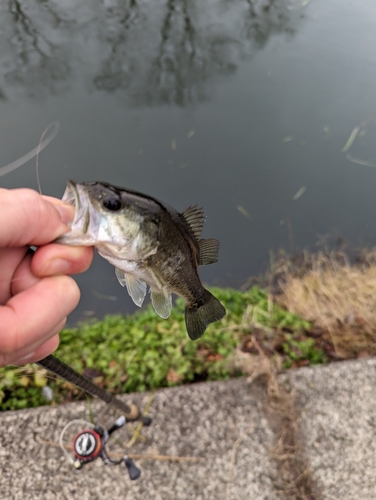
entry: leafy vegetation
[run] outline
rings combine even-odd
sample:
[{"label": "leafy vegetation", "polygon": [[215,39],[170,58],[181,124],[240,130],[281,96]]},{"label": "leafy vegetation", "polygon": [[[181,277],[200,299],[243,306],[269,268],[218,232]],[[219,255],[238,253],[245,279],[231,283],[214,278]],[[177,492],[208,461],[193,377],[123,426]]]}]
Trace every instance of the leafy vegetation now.
[{"label": "leafy vegetation", "polygon": [[[256,286],[246,292],[217,288],[211,290],[226,307],[227,314],[221,321],[209,326],[203,337],[194,343],[188,338],[185,327],[183,301],[179,298],[168,320],[163,320],[156,315],[151,306],[131,316],[107,316],[101,321],[90,321],[72,329],[64,329],[61,334],[61,342],[56,355],[79,372],[84,374],[101,386],[115,393],[140,391],[205,380],[222,380],[242,374],[232,361],[236,346],[242,346],[247,352],[248,339],[253,335],[257,335],[258,342],[272,355],[282,356],[285,366],[290,367],[303,360],[313,364],[325,362],[325,356],[312,339],[305,339],[304,332],[310,328],[310,323],[272,303],[265,291]],[[42,388],[48,386],[53,390],[53,402],[63,402],[84,398],[82,391],[64,381],[58,380],[36,365],[27,365],[23,367],[12,367],[0,368],[0,408],[4,410],[29,407],[47,404]]]},{"label": "leafy vegetation", "polygon": [[322,349],[320,349],[315,346],[315,342],[313,338],[309,338],[305,340],[298,341],[293,339],[291,335],[288,335],[286,341],[282,345],[286,358],[283,364],[285,368],[291,368],[295,362],[307,361],[309,362],[305,364],[310,364],[314,365],[326,363],[327,359]]}]

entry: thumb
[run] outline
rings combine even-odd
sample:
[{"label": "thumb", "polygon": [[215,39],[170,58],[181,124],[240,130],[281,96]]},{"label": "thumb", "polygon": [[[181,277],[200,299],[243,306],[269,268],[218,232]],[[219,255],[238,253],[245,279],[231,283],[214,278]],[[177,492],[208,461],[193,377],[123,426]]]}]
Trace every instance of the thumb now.
[{"label": "thumb", "polygon": [[64,204],[59,200],[52,198],[43,197],[36,192],[30,189],[19,189],[9,190],[0,188],[0,247],[16,247],[28,245],[41,246],[54,240],[59,236],[69,231],[67,222],[73,219],[74,208],[68,205]]}]

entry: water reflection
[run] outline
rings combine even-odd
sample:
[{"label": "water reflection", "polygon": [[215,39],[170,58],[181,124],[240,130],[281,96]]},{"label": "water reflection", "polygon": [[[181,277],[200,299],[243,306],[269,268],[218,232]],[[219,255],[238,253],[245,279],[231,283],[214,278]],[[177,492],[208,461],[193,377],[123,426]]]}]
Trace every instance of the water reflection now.
[{"label": "water reflection", "polygon": [[217,77],[233,74],[241,60],[265,45],[274,33],[294,33],[302,17],[301,3],[294,0],[241,0],[235,1],[211,0],[206,2],[187,0],[157,0],[152,2],[132,0],[111,0],[84,2],[73,0],[64,2],[36,0],[12,0],[0,4],[0,41],[4,49],[0,57],[1,75],[0,98],[9,100],[23,94],[33,97],[64,92],[76,81],[83,81],[88,91],[116,92],[135,106],[167,104],[186,106],[209,98],[212,91],[210,83]]},{"label": "water reflection", "polygon": [[[46,92],[54,94],[67,87],[67,83],[71,77],[71,69],[66,56],[61,49],[61,44],[55,39],[55,32],[48,20],[44,26],[44,16],[40,16],[39,9],[26,7],[16,0],[11,0],[8,4],[8,10],[2,2],[0,9],[0,20],[1,44],[3,48],[0,64],[3,81],[1,87],[2,98],[10,99],[16,93],[25,92],[29,95],[34,96]],[[58,19],[55,19],[55,26],[58,26]]]},{"label": "water reflection", "polygon": [[[208,216],[207,235],[221,240],[220,264],[200,270],[205,283],[241,287],[251,275],[260,273],[269,264],[269,251],[283,247],[312,248],[320,234],[339,235],[353,245],[376,244],[374,217],[375,165],[375,122],[368,119],[375,116],[376,40],[373,21],[374,4],[368,0],[355,10],[351,0],[283,1],[209,0],[202,1],[151,0],[64,0],[9,0],[0,3],[0,88],[2,92],[0,129],[1,165],[10,163],[35,147],[45,126],[55,119],[61,123],[60,135],[41,155],[41,182],[44,193],[60,197],[69,178],[79,181],[103,180],[147,193],[181,210],[194,203],[204,205]],[[131,311],[131,305],[108,263],[98,257],[89,271],[77,278],[84,297],[72,318],[71,323],[85,315]],[[37,187],[33,163],[0,178],[3,187]],[[341,153],[354,128],[359,130],[349,149]]]}]

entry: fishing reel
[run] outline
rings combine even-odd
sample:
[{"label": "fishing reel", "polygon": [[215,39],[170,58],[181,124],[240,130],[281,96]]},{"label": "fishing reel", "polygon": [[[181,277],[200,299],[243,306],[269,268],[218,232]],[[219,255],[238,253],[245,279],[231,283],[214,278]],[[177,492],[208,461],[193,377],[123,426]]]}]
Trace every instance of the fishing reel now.
[{"label": "fishing reel", "polygon": [[[102,459],[105,465],[118,465],[122,463],[126,466],[130,479],[134,480],[140,477],[141,473],[140,469],[136,467],[132,459],[125,455],[120,460],[112,460],[107,453],[105,446],[108,441],[111,434],[125,425],[126,421],[125,417],[121,416],[116,421],[108,430],[98,425],[94,425],[83,420],[73,420],[66,425],[60,435],[59,443],[61,448],[75,468],[80,470],[86,464],[100,458]],[[76,423],[88,425],[88,428],[81,431],[74,437],[72,447],[74,455],[74,459],[69,455],[64,446],[63,441],[63,437],[70,426]],[[149,425],[152,420],[144,417],[143,425]]]}]

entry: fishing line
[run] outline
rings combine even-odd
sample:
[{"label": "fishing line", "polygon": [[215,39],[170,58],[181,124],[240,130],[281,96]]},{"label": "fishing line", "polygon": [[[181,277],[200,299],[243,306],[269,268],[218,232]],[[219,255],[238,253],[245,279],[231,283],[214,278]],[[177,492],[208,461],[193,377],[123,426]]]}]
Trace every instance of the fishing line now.
[{"label": "fishing line", "polygon": [[[39,190],[41,192],[40,188],[38,168],[38,158],[39,154],[56,136],[58,132],[61,124],[57,121],[52,121],[46,128],[43,132],[40,139],[38,146],[29,152],[25,155],[13,162],[7,165],[0,168],[0,177],[7,174],[16,169],[20,167],[35,157],[37,158],[36,163],[37,174],[37,178]],[[43,140],[44,137],[51,127],[54,127],[54,129],[50,135]]]},{"label": "fishing line", "polygon": [[[39,155],[43,148],[47,146],[54,138],[57,134],[59,130],[60,126],[60,122],[55,121],[53,122],[52,122],[46,127],[41,136],[39,142],[36,155],[36,175],[39,192],[42,196],[41,184],[40,186],[39,169]],[[43,142],[43,140],[48,131],[53,125],[55,129],[51,134],[45,141],[47,142],[45,144],[42,148]]]}]

